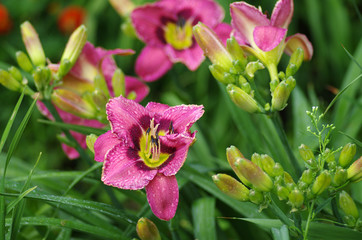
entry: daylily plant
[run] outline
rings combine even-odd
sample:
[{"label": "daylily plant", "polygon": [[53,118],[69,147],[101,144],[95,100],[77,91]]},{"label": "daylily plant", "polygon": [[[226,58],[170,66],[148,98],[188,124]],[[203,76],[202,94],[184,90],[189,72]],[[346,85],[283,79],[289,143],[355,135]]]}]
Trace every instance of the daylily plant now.
[{"label": "daylily plant", "polygon": [[107,114],[112,130],[98,137],[94,145],[95,161],[104,162],[102,180],[105,184],[123,189],[136,190],[145,188],[148,201],[153,212],[159,219],[168,220],[174,217],[178,205],[179,193],[177,181],[175,176],[185,161],[190,146],[195,140],[195,132],[191,133],[190,128],[204,113],[203,106],[193,105],[182,105],[171,107],[160,103],[150,102],[145,108],[134,101],[120,96],[109,101],[106,108]]},{"label": "daylily plant", "polygon": [[155,3],[149,4],[136,8],[131,14],[131,19],[138,37],[146,43],[146,47],[141,52],[136,62],[135,67],[136,73],[146,81],[152,81],[156,80],[162,76],[172,67],[173,63],[180,62],[184,64],[192,71],[196,70],[204,59],[203,52],[193,38],[192,27],[200,21],[215,31],[224,42],[229,37],[231,30],[230,26],[221,22],[224,17],[223,9],[213,0],[195,0],[191,1],[185,0],[162,0]]},{"label": "daylily plant", "polygon": [[232,20],[232,26],[235,31],[235,36],[244,47],[244,49],[259,58],[268,69],[272,79],[270,80],[278,79],[277,74],[278,74],[276,66],[279,62],[282,55],[283,51],[290,55],[298,48],[302,49],[304,53],[304,60],[310,60],[313,54],[313,47],[305,35],[298,33],[294,35],[287,37],[287,30],[292,18],[294,7],[293,0],[279,0],[275,6],[270,19],[257,8],[244,2],[235,2],[230,5],[230,9]]},{"label": "daylily plant", "polygon": [[[123,55],[133,53],[133,50],[125,50],[121,49],[109,50],[94,47],[91,43],[87,42],[84,47],[77,61],[71,70],[62,80],[62,84],[55,89],[52,98],[52,102],[55,106],[60,116],[65,123],[100,128],[105,126],[105,122],[99,122],[103,120],[95,117],[98,117],[93,114],[94,108],[100,108],[96,111],[105,112],[105,106],[108,100],[107,95],[111,97],[115,97],[115,90],[112,82],[112,78],[117,67],[112,55],[117,54]],[[127,96],[131,93],[135,94],[135,101],[140,101],[149,93],[149,88],[135,77],[125,76],[125,95]],[[78,152],[72,147],[62,144],[63,149],[69,158],[72,159],[79,157]],[[74,138],[78,141],[82,148],[86,148],[86,136],[82,134],[70,131]],[[95,79],[100,76],[105,79],[106,89],[97,89],[95,85]],[[38,102],[39,109],[49,118],[53,119],[49,112],[41,102]],[[93,99],[101,99],[92,104],[88,103],[86,96],[93,96]],[[60,64],[53,64],[48,66],[54,71],[58,70]],[[100,91],[105,90],[107,93]],[[98,106],[93,106],[98,103]]]}]

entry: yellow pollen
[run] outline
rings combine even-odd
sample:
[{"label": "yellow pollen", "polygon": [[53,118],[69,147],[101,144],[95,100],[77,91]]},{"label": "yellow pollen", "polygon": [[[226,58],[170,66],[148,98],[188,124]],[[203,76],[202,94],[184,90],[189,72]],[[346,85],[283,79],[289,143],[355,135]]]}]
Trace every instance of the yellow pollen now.
[{"label": "yellow pollen", "polygon": [[166,42],[170,44],[172,46],[177,50],[182,50],[191,47],[193,41],[192,40],[192,25],[191,21],[187,21],[181,26],[172,22],[167,23],[164,31],[164,35]]}]

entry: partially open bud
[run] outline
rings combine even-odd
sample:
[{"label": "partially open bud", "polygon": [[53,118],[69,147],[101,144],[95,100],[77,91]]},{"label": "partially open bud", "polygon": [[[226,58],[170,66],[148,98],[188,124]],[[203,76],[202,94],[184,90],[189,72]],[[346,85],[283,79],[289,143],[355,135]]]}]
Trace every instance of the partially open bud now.
[{"label": "partially open bud", "polygon": [[271,179],[262,169],[252,162],[248,160],[243,158],[240,158],[236,160],[235,165],[243,176],[252,184],[255,189],[259,191],[268,192],[272,190],[273,188],[273,183]]},{"label": "partially open bud", "polygon": [[350,162],[351,162],[356,152],[356,146],[355,144],[347,143],[349,144],[345,145],[340,154],[339,159],[339,165],[343,167],[344,167],[348,166]]},{"label": "partially open bud", "polygon": [[249,194],[249,198],[251,202],[258,205],[262,203],[263,203],[264,199],[263,193],[262,193],[259,191],[252,189],[251,189]]},{"label": "partially open bud", "polygon": [[87,36],[87,31],[85,26],[83,24],[79,27],[73,32],[68,41],[60,61],[60,65],[57,73],[59,76],[61,78],[67,74],[74,65],[78,58],[86,42]]},{"label": "partially open bud", "polygon": [[354,182],[358,182],[358,181],[362,180],[362,157],[361,157],[354,162],[352,164],[347,170],[347,177],[350,181]]},{"label": "partially open bud", "polygon": [[228,52],[232,55],[233,59],[234,59],[240,62],[239,63],[240,67],[244,69],[247,63],[247,60],[241,47],[234,37],[232,36],[231,38],[227,39],[227,48]]},{"label": "partially open bud", "polygon": [[248,201],[249,199],[249,189],[247,188],[241,183],[232,177],[226,174],[217,174],[212,177],[215,184],[222,192],[231,197],[237,200],[242,201]]},{"label": "partially open bud", "polygon": [[46,62],[46,58],[40,41],[37,33],[33,26],[30,24],[31,23],[27,21],[22,24],[21,25],[21,32],[23,41],[25,45],[27,51],[34,65],[39,66],[44,66]]},{"label": "partially open bud", "polygon": [[251,187],[251,183],[246,179],[235,165],[236,160],[239,158],[244,158],[244,157],[240,151],[238,151],[240,150],[233,145],[226,149],[226,154],[228,162],[232,169],[244,185]]},{"label": "partially open bud", "polygon": [[326,170],[324,170],[316,179],[312,186],[312,193],[316,195],[319,195],[325,191],[330,185],[331,181],[331,177],[330,173]]},{"label": "partially open bud", "polygon": [[253,79],[254,77],[255,72],[259,70],[264,69],[264,65],[259,61],[254,61],[256,62],[249,62],[246,66],[245,71],[247,75],[250,79]]},{"label": "partially open bud", "polygon": [[308,185],[310,185],[315,179],[316,175],[317,174],[310,169],[308,169],[303,172],[301,177],[301,181]]},{"label": "partially open bud", "polygon": [[340,194],[339,195],[339,203],[340,207],[346,216],[352,216],[356,221],[359,217],[359,212],[354,201],[350,195],[345,191],[342,190]]},{"label": "partially open bud", "polygon": [[346,182],[347,180],[347,170],[342,168],[343,167],[338,167],[336,170],[336,171],[333,178],[333,184],[336,186],[340,186]]},{"label": "partially open bud", "polygon": [[300,155],[305,162],[309,160],[314,160],[315,158],[315,157],[311,149],[306,145],[302,144],[299,148],[299,151]]},{"label": "partially open bud", "polygon": [[86,144],[89,150],[93,153],[94,153],[94,144],[98,137],[98,136],[94,134],[89,134],[91,135],[87,135],[86,138]]},{"label": "partially open bud", "polygon": [[292,212],[296,211],[302,206],[304,201],[304,197],[303,193],[299,190],[297,189],[295,189],[291,191],[288,196],[289,200],[289,202],[292,206]]},{"label": "partially open bud", "polygon": [[18,64],[20,68],[29,73],[31,73],[33,70],[33,66],[30,60],[27,55],[23,52],[22,51],[18,51],[17,53],[16,51],[16,59]]},{"label": "partially open bud", "polygon": [[92,105],[85,101],[82,97],[71,91],[63,89],[55,89],[51,97],[52,101],[56,106],[65,111],[80,117],[90,119],[95,118],[96,112]]},{"label": "partially open bud", "polygon": [[286,69],[286,76],[288,77],[293,75],[297,72],[303,61],[304,57],[304,52],[301,48],[297,48],[293,53],[290,58],[290,60],[288,65]]},{"label": "partially open bud", "polygon": [[289,195],[289,191],[286,187],[282,186],[278,186],[277,189],[277,193],[279,200],[285,200],[287,199]]},{"label": "partially open bud", "polygon": [[194,36],[198,44],[204,52],[204,55],[208,57],[212,63],[218,65],[224,69],[225,71],[229,71],[233,66],[233,62],[232,64],[233,59],[229,52],[228,52],[219,38],[216,33],[204,24],[200,22],[193,27]]},{"label": "partially open bud", "polygon": [[137,223],[136,230],[138,235],[141,240],[161,240],[161,237],[158,229],[156,225],[150,220],[146,218],[140,218]]},{"label": "partially open bud", "polygon": [[114,72],[112,79],[112,85],[115,97],[121,96],[125,96],[125,76],[121,69],[117,68]]},{"label": "partially open bud", "polygon": [[246,111],[252,113],[259,112],[261,111],[257,103],[254,98],[249,95],[244,91],[240,88],[233,84],[229,84],[227,87],[227,91],[231,99],[237,106]]}]

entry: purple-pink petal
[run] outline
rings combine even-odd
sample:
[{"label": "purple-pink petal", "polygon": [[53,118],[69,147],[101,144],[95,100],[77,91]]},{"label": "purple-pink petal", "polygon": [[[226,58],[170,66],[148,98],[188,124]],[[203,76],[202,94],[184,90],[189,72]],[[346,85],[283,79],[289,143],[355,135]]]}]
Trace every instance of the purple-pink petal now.
[{"label": "purple-pink petal", "polygon": [[255,43],[262,51],[267,52],[272,50],[276,47],[282,42],[285,37],[287,30],[287,29],[270,26],[257,26],[259,27],[255,27],[253,35]]},{"label": "purple-pink petal", "polygon": [[157,217],[163,220],[167,221],[173,218],[176,212],[179,198],[179,191],[177,181],[175,176],[165,176],[162,174],[157,174],[154,178],[146,187],[146,192],[148,201],[152,211]]},{"label": "purple-pink petal", "polygon": [[256,26],[263,26],[270,25],[270,21],[260,10],[255,7],[244,2],[235,2],[230,5],[230,11],[232,20],[232,24],[233,28],[237,30],[242,38],[244,42],[246,42],[253,45],[253,31]]},{"label": "purple-pink petal", "polygon": [[186,65],[189,70],[194,71],[197,69],[205,58],[205,57],[202,50],[195,41],[192,46],[189,48],[181,50],[177,50],[172,47],[171,45],[167,45],[165,48],[166,53],[169,57],[171,61],[171,62],[175,63],[177,62],[181,62]]},{"label": "purple-pink petal", "polygon": [[226,42],[228,38],[229,40],[232,31],[232,27],[228,24],[224,23],[220,23],[213,29],[214,31],[217,35],[223,44],[226,45]]},{"label": "purple-pink petal", "polygon": [[171,108],[168,105],[155,102],[149,102],[146,106],[145,108],[149,111],[156,114],[160,115],[164,114],[162,113],[169,108]]},{"label": "purple-pink petal", "polygon": [[95,142],[94,146],[95,160],[95,161],[102,162],[105,160],[105,157],[109,150],[111,150],[114,146],[118,144],[122,144],[122,142],[121,140],[117,138],[117,136],[110,131],[107,131],[107,132],[99,136]]},{"label": "purple-pink petal", "polygon": [[142,101],[148,94],[149,92],[149,87],[138,79],[134,77],[129,76],[125,76],[125,80],[126,94],[129,94],[130,92],[134,92],[136,93],[136,97],[135,101],[138,102]]},{"label": "purple-pink petal", "polygon": [[302,48],[304,52],[304,60],[311,60],[311,59],[313,55],[313,47],[311,43],[308,39],[304,34],[297,33],[297,34],[290,36],[286,38],[286,46],[284,51],[289,55],[290,55],[298,48]]},{"label": "purple-pink petal", "polygon": [[288,28],[289,25],[291,21],[293,15],[294,5],[293,0],[279,0],[275,5],[271,18],[271,25],[277,27],[284,28]]},{"label": "purple-pink petal", "polygon": [[157,170],[148,168],[139,157],[137,151],[130,148],[126,145],[115,145],[106,155],[103,167],[102,180],[105,184],[124,189],[136,190],[144,188],[155,176],[157,174]]},{"label": "purple-pink petal", "polygon": [[141,52],[136,61],[135,66],[135,70],[136,74],[146,81],[154,81],[158,79],[166,73],[172,66],[172,62],[170,61],[163,48],[154,47],[146,46]]}]

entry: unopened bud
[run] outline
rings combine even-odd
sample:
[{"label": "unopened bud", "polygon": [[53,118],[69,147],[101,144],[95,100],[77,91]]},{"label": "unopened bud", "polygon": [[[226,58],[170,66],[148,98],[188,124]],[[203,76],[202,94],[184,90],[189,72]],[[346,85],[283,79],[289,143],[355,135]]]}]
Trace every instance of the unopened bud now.
[{"label": "unopened bud", "polygon": [[287,102],[289,98],[291,92],[289,87],[288,85],[285,81],[281,81],[275,89],[273,93],[272,100],[272,105],[271,107],[272,111],[278,111],[282,110],[287,106]]},{"label": "unopened bud", "polygon": [[27,72],[31,73],[33,70],[33,66],[30,60],[27,55],[23,52],[22,51],[18,51],[17,53],[16,51],[16,59],[18,64],[20,68]]},{"label": "unopened bud", "polygon": [[136,228],[137,233],[141,240],[161,240],[161,237],[158,229],[156,225],[150,220],[146,218],[140,218],[137,223]]},{"label": "unopened bud", "polygon": [[236,160],[235,165],[243,176],[252,184],[255,189],[259,191],[268,192],[272,190],[273,188],[273,183],[269,176],[265,173],[262,169],[252,162],[248,160],[243,158],[240,158]]},{"label": "unopened bud", "polygon": [[328,163],[328,167],[331,171],[332,170],[336,169],[337,165],[338,164],[334,161]]},{"label": "unopened bud", "polygon": [[233,145],[226,149],[226,154],[228,162],[232,169],[244,185],[251,187],[251,183],[246,179],[235,165],[236,160],[239,158],[244,158],[244,157],[240,151],[238,151],[240,150]]},{"label": "unopened bud", "polygon": [[82,97],[75,93],[71,91],[64,89],[55,89],[51,97],[53,103],[58,107],[63,110],[79,117],[84,118],[90,119],[95,117],[95,110],[92,106],[92,105],[85,101]]},{"label": "unopened bud", "polygon": [[339,159],[339,165],[343,167],[344,167],[348,166],[350,162],[351,162],[356,152],[356,146],[355,144],[347,143],[349,144],[345,145],[340,154]]},{"label": "unopened bud", "polygon": [[273,167],[271,176],[273,176],[274,177],[283,175],[284,171],[284,170],[281,164],[279,163],[275,163],[274,167]]},{"label": "unopened bud", "polygon": [[246,111],[252,113],[259,112],[261,111],[257,103],[254,98],[249,95],[244,91],[235,85],[231,84],[230,83],[227,87],[227,91],[231,99],[237,106]]},{"label": "unopened bud", "polygon": [[301,181],[307,184],[308,185],[309,185],[315,180],[316,174],[315,172],[310,169],[308,169],[303,172],[301,177]]},{"label": "unopened bud", "polygon": [[299,190],[297,189],[295,189],[291,191],[288,196],[289,202],[292,206],[292,210],[290,211],[296,211],[302,206],[304,201],[304,197],[303,193]]},{"label": "unopened bud", "polygon": [[354,182],[358,182],[358,181],[362,180],[362,157],[361,157],[354,162],[352,164],[347,170],[347,177],[350,181]]},{"label": "unopened bud", "polygon": [[229,71],[233,66],[232,61],[233,61],[232,57],[229,52],[228,52],[219,38],[216,33],[204,24],[200,22],[193,27],[194,36],[198,44],[204,52],[204,55],[208,57],[212,63],[218,65],[224,69],[225,71]]},{"label": "unopened bud", "polygon": [[288,172],[284,171],[284,181],[288,189],[290,190],[294,189],[296,185],[293,179]]},{"label": "unopened bud", "polygon": [[344,184],[347,180],[348,173],[347,175],[347,170],[340,167],[339,166],[336,170],[336,171],[333,178],[333,182],[335,186],[340,186]]},{"label": "unopened bud", "polygon": [[339,195],[339,203],[340,207],[346,216],[352,216],[356,221],[359,217],[359,212],[353,199],[352,198],[346,191],[342,190]]},{"label": "unopened bud", "polygon": [[217,174],[212,177],[213,181],[220,190],[227,195],[237,200],[242,201],[248,201],[249,199],[249,189],[247,188],[241,183],[232,177],[226,174]]},{"label": "unopened bud", "polygon": [[287,77],[294,75],[297,72],[301,65],[303,61],[304,57],[304,52],[301,48],[297,48],[293,53],[290,58],[290,60],[288,65],[286,69],[286,73]]},{"label": "unopened bud", "polygon": [[135,5],[132,1],[133,0],[109,0],[109,1],[113,7],[118,13],[121,16],[125,17],[129,15],[136,6]]},{"label": "unopened bud", "polygon": [[331,182],[331,178],[330,173],[326,170],[324,170],[316,179],[312,186],[312,190],[313,194],[318,195],[319,195],[325,191],[329,186]]},{"label": "unopened bud", "polygon": [[209,66],[209,69],[214,78],[218,81],[224,84],[234,83],[234,79],[232,78],[225,78],[225,70],[221,67],[217,65],[213,64]]},{"label": "unopened bud", "polygon": [[0,83],[5,87],[13,91],[21,91],[23,88],[22,84],[18,81],[8,72],[4,70],[0,69]]},{"label": "unopened bud", "polygon": [[234,37],[232,36],[231,38],[227,39],[227,48],[228,52],[232,55],[233,59],[237,60],[240,64],[240,66],[244,69],[247,63],[247,60],[241,47]]},{"label": "unopened bud", "polygon": [[35,66],[44,66],[46,62],[46,58],[40,41],[37,33],[33,26],[30,24],[31,23],[27,21],[20,25],[21,30],[22,38],[25,45],[27,51],[31,59]]},{"label": "unopened bud", "polygon": [[91,135],[87,135],[86,138],[86,144],[89,150],[93,153],[94,153],[94,144],[98,137],[98,136],[94,134],[89,134]]},{"label": "unopened bud", "polygon": [[51,72],[49,68],[45,67],[37,67],[35,71],[33,73],[33,78],[38,91],[42,92],[44,91],[47,86],[48,88],[51,78]]},{"label": "unopened bud", "polygon": [[249,198],[251,202],[258,205],[262,203],[263,203],[264,199],[263,193],[262,193],[259,191],[252,189],[251,189],[249,193]]},{"label": "unopened bud", "polygon": [[254,61],[256,62],[249,62],[246,66],[245,71],[247,75],[250,79],[253,79],[254,77],[255,72],[259,70],[264,69],[264,65],[259,61]]},{"label": "unopened bud", "polygon": [[95,89],[100,91],[108,98],[110,98],[110,94],[106,81],[104,77],[98,74],[98,75],[95,76],[94,81],[94,85]]},{"label": "unopened bud", "polygon": [[133,91],[129,92],[129,94],[127,95],[127,99],[134,100],[137,98],[137,95],[135,91]]},{"label": "unopened bud", "polygon": [[330,152],[332,151],[328,148],[326,148],[326,151],[325,149],[324,153],[326,157],[325,160],[327,163],[334,162],[335,162],[335,157],[333,153]]},{"label": "unopened bud", "polygon": [[279,200],[285,200],[287,199],[289,195],[289,191],[286,187],[282,186],[278,186],[277,189],[277,193]]},{"label": "unopened bud", "polygon": [[251,161],[255,164],[262,168],[262,162],[261,164],[262,156],[260,154],[256,153],[254,153],[251,157]]},{"label": "unopened bud", "polygon": [[21,73],[18,68],[17,68],[13,66],[12,66],[10,67],[9,67],[8,71],[12,76],[14,79],[23,84],[23,78]]},{"label": "unopened bud", "polygon": [[59,77],[61,78],[67,74],[74,65],[76,62],[86,42],[87,36],[87,31],[84,25],[82,25],[76,29],[72,34],[69,39],[66,46],[60,61],[60,65],[57,73],[58,73]]},{"label": "unopened bud", "polygon": [[275,163],[273,159],[269,156],[265,154],[264,154],[262,155],[261,156],[261,168],[269,175],[273,176],[273,169],[275,165]]},{"label": "unopened bud", "polygon": [[125,76],[121,69],[117,68],[114,72],[112,79],[112,84],[113,90],[115,97],[121,96],[125,96]]},{"label": "unopened bud", "polygon": [[299,151],[300,155],[304,161],[313,160],[315,159],[315,157],[311,149],[306,145],[303,144],[299,147]]}]

